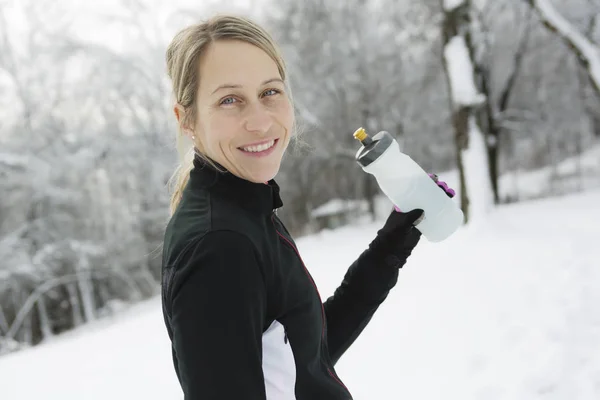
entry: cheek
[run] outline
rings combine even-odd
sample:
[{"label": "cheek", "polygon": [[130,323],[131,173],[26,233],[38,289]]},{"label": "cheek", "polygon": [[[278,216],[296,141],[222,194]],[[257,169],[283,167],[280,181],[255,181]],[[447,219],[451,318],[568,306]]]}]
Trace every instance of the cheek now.
[{"label": "cheek", "polygon": [[293,108],[290,101],[286,100],[281,102],[278,106],[277,112],[279,116],[280,123],[291,133],[291,131],[294,121],[294,113]]},{"label": "cheek", "polygon": [[294,110],[291,104],[289,104],[288,111],[288,117],[289,129],[292,129],[292,127],[294,124],[295,117],[294,112]]},{"label": "cheek", "polygon": [[234,138],[238,129],[237,119],[226,113],[219,112],[215,112],[206,115],[202,127],[204,134],[206,145],[209,151],[219,151],[222,147],[225,148]]}]

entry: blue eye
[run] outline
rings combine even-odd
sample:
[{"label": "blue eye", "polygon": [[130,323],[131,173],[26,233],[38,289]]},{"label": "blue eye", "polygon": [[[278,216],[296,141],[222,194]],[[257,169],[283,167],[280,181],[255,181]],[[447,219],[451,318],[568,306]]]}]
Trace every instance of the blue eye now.
[{"label": "blue eye", "polygon": [[222,105],[228,105],[233,104],[233,103],[236,99],[232,97],[228,97],[224,99],[219,103]]},{"label": "blue eye", "polygon": [[[263,94],[263,96],[272,96],[280,93],[280,91],[276,89],[267,89]],[[272,94],[269,94],[270,93]]]}]

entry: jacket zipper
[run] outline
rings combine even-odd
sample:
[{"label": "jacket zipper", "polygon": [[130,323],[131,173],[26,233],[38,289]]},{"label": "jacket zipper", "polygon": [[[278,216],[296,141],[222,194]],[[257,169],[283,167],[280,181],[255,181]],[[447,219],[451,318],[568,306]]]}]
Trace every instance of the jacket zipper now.
[{"label": "jacket zipper", "polygon": [[[307,276],[311,282],[318,296],[321,306],[322,328],[321,336],[323,341],[325,342],[325,313],[323,303],[318,289],[313,279],[309,273],[307,268],[302,258],[299,253],[298,249],[280,232],[275,225],[274,219],[275,215],[272,215],[271,219],[274,226],[276,232],[279,237],[285,241],[287,245],[293,249],[301,263]],[[339,384],[349,393],[348,389],[339,378],[329,367],[330,366],[325,365],[328,372],[333,379]]]}]

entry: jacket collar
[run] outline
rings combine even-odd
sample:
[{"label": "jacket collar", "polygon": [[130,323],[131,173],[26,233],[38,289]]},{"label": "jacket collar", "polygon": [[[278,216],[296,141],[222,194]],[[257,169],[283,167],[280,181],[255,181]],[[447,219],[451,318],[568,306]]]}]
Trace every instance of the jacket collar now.
[{"label": "jacket collar", "polygon": [[[255,183],[238,177],[228,171],[224,172],[218,171],[204,161],[203,159],[196,155],[193,162],[193,169],[191,170],[189,184],[191,190],[207,190],[218,197],[231,202],[254,213],[269,214],[278,208],[282,207],[283,203],[279,195],[280,189],[277,183],[273,179],[265,183]],[[219,164],[214,162],[221,170],[227,170]]]}]

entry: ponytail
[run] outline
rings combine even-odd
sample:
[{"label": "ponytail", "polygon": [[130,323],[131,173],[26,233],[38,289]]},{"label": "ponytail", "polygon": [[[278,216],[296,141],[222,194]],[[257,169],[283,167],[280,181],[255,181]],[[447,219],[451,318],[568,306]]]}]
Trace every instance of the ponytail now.
[{"label": "ponytail", "polygon": [[194,146],[187,146],[184,139],[183,135],[179,134],[177,137],[177,149],[181,159],[180,165],[176,169],[170,179],[169,184],[172,188],[170,202],[170,211],[171,215],[174,213],[181,200],[183,192],[189,180],[190,173],[193,168],[193,163],[195,152]]},{"label": "ponytail", "polygon": [[190,174],[194,166],[194,160],[196,156],[200,158],[204,164],[209,166],[216,171],[222,173],[228,172],[227,170],[220,166],[204,154],[197,148],[193,146],[186,148],[182,134],[177,136],[177,147],[178,151],[181,156],[181,162],[169,180],[169,184],[172,188],[172,192],[170,202],[170,209],[171,215],[175,212],[181,200],[183,192],[189,180]]}]

